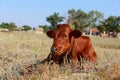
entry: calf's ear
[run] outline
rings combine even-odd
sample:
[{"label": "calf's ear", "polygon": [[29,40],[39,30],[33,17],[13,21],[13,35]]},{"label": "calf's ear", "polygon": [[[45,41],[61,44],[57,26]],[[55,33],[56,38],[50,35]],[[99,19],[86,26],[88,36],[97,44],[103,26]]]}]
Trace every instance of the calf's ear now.
[{"label": "calf's ear", "polygon": [[49,38],[54,38],[54,31],[51,30],[47,32],[47,36],[51,37]]},{"label": "calf's ear", "polygon": [[82,32],[78,30],[74,30],[70,32],[70,36],[72,36],[76,38],[80,37],[82,34]]}]

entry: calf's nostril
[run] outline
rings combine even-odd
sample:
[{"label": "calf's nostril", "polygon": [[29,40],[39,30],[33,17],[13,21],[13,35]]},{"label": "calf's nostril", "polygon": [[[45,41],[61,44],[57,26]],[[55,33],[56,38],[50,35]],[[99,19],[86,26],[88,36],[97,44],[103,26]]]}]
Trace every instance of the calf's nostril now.
[{"label": "calf's nostril", "polygon": [[53,47],[51,49],[52,52],[56,52],[57,50],[57,48]]}]

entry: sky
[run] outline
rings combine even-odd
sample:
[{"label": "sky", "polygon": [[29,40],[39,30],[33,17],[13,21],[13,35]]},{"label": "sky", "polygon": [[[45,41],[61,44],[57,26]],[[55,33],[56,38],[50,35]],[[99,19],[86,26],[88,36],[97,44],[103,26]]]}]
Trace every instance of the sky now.
[{"label": "sky", "polygon": [[32,27],[36,27],[40,25],[46,25],[44,24],[51,25],[46,21],[46,17],[50,16],[51,15],[55,12],[59,13],[60,16],[68,16],[68,10],[74,9],[76,10],[80,9],[86,12],[88,12],[92,10],[96,10],[104,14],[104,17],[107,18],[109,16],[120,16],[120,0],[0,0],[0,25],[3,22],[9,22],[7,23],[13,22],[19,27],[20,27],[24,25],[28,25]]}]

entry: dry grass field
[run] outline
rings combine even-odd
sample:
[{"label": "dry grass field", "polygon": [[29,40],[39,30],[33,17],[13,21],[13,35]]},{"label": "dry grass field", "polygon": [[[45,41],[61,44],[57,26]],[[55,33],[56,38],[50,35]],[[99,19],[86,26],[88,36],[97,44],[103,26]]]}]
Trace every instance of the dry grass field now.
[{"label": "dry grass field", "polygon": [[[68,64],[69,65],[60,66],[55,64],[51,65],[44,64],[37,65],[37,66],[33,68],[33,72],[31,74],[22,76],[21,74],[25,73],[25,71],[28,72],[25,69],[27,66],[35,63],[40,60],[40,61],[46,58],[50,51],[50,48],[52,43],[52,39],[48,38],[45,34],[38,35],[31,32],[25,32],[23,33],[0,33],[0,80],[120,80],[120,39],[114,38],[106,38],[94,37],[90,37],[92,41],[93,45],[98,57],[96,65],[94,65],[94,67],[87,71],[88,70],[81,72],[72,72],[72,69],[70,65]],[[91,65],[93,64],[89,63],[87,63]]]}]

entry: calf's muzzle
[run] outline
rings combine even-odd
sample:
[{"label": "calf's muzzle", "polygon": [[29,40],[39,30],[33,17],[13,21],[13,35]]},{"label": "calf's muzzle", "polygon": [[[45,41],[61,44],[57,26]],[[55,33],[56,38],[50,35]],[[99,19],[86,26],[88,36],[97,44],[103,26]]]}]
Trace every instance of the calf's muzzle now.
[{"label": "calf's muzzle", "polygon": [[56,47],[52,47],[51,50],[51,52],[56,52],[57,50],[57,48]]}]

